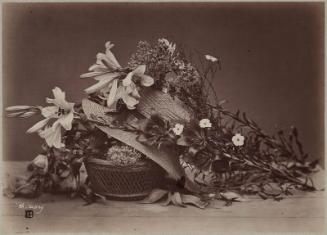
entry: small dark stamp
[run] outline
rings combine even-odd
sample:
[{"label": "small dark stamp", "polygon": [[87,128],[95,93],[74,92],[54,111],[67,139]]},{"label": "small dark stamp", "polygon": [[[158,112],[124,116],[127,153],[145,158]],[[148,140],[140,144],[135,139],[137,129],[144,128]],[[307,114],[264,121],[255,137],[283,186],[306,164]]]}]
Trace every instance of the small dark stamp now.
[{"label": "small dark stamp", "polygon": [[30,209],[29,210],[25,210],[25,218],[33,218],[34,214],[34,211]]}]

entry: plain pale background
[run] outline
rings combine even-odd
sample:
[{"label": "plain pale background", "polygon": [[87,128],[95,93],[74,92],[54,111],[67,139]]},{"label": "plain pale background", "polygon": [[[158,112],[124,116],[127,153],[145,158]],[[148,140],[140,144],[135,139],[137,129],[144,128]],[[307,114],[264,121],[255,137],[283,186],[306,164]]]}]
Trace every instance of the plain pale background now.
[{"label": "plain pale background", "polygon": [[[3,5],[3,105],[34,104],[45,105],[45,97],[52,97],[51,89],[57,85],[65,91],[68,101],[79,102],[84,95],[82,90],[95,82],[91,80],[79,80],[79,75],[87,71],[88,67],[94,62],[96,53],[104,51],[104,43],[109,40],[116,45],[113,50],[120,63],[124,66],[139,40],[153,41],[159,38],[164,37],[180,42],[203,53],[221,57],[222,63],[222,71],[218,72],[215,85],[219,98],[228,100],[226,107],[233,111],[239,108],[255,120],[269,133],[275,133],[276,127],[286,129],[293,125],[297,126],[306,151],[314,158],[323,159],[324,133],[323,117],[324,105],[323,93],[324,89],[324,3],[263,3],[241,4],[237,3],[193,4],[73,4],[8,3]],[[31,160],[40,152],[41,139],[36,134],[29,135],[24,132],[41,118],[34,117],[26,120],[4,119],[4,160]]]}]

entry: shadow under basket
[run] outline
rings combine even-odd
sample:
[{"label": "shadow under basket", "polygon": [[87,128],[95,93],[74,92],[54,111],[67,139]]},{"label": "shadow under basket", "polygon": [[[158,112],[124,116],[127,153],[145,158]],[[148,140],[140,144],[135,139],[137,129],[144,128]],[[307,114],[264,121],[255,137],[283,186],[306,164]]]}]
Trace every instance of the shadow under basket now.
[{"label": "shadow under basket", "polygon": [[140,200],[146,197],[154,188],[158,188],[162,183],[164,178],[165,173],[163,169],[151,160],[146,159],[143,165],[116,166],[105,160],[95,158],[91,158],[85,161],[86,168],[91,185],[92,188],[95,192],[105,196],[110,199],[127,201]]}]

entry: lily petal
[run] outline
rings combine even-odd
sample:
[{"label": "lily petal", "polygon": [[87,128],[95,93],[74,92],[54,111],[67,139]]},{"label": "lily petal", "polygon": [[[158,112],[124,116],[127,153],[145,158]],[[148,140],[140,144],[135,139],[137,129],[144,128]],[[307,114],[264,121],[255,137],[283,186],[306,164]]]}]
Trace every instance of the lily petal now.
[{"label": "lily petal", "polygon": [[131,72],[134,73],[132,74],[139,76],[145,75],[144,74],[146,69],[146,65],[141,65],[139,66]]},{"label": "lily petal", "polygon": [[127,94],[131,94],[136,88],[136,86],[134,82],[132,80],[131,83],[129,85],[125,87],[125,91]]},{"label": "lily petal", "polygon": [[132,109],[131,110],[136,108],[135,105],[136,105],[140,102],[138,100],[131,96],[126,94],[126,96],[125,94],[122,98],[128,109]]},{"label": "lily petal", "polygon": [[135,88],[131,93],[130,95],[137,99],[140,99],[141,97],[139,93],[137,88]]},{"label": "lily petal", "polygon": [[57,116],[58,108],[57,106],[50,106],[42,108],[41,113],[45,118],[50,118],[56,116]]},{"label": "lily petal", "polygon": [[100,72],[107,72],[107,67],[105,65],[101,64],[95,64],[89,67],[89,71]]},{"label": "lily petal", "polygon": [[115,99],[117,91],[118,79],[115,79],[112,84],[112,85],[107,101],[107,106],[110,107],[115,101]]},{"label": "lily petal", "polygon": [[107,83],[110,83],[110,79],[109,81],[105,79],[101,80],[99,82],[84,90],[87,94],[91,94],[96,92],[100,90],[109,84]]},{"label": "lily petal", "polygon": [[49,98],[46,98],[46,102],[49,103],[55,104],[57,108],[58,107],[59,107],[67,111],[68,110],[74,109],[73,108],[75,104],[73,103],[68,102],[66,101],[62,102],[58,102],[58,100]]},{"label": "lily petal", "polygon": [[99,76],[105,73],[107,73],[107,71],[105,72],[100,72],[96,71],[94,72],[90,72],[80,75],[80,78],[87,78]]},{"label": "lily petal", "polygon": [[115,99],[118,100],[122,98],[124,96],[125,92],[125,87],[119,86],[118,86],[116,95]]},{"label": "lily petal", "polygon": [[[110,53],[106,54],[100,53],[97,54],[97,64],[103,64],[109,69],[116,70],[114,69],[120,68],[120,66],[116,60],[111,52]],[[105,64],[103,63],[104,61],[105,63]],[[111,53],[111,56],[110,54]]]},{"label": "lily petal", "polygon": [[122,80],[122,85],[126,87],[127,86],[129,86],[132,82],[133,72],[129,72],[131,73],[128,73],[126,77]]},{"label": "lily petal", "polygon": [[146,87],[152,86],[154,83],[154,79],[150,76],[146,75],[142,75],[140,76],[141,78],[141,84]]},{"label": "lily petal", "polygon": [[73,112],[69,112],[69,113],[62,116],[58,119],[59,123],[61,124],[63,128],[67,130],[71,130],[72,126],[72,123],[74,116]]},{"label": "lily petal", "polygon": [[117,77],[121,75],[120,73],[107,73],[94,77],[95,80],[99,81],[105,79],[110,81]]},{"label": "lily petal", "polygon": [[46,102],[48,103],[52,103],[58,107],[62,108],[66,110],[67,110],[71,109],[74,105],[74,103],[70,103],[65,100],[65,92],[63,92],[60,88],[56,87],[51,91],[53,91],[54,97],[54,99],[46,98]]},{"label": "lily petal", "polygon": [[61,148],[63,145],[61,142],[61,127],[59,124],[55,124],[51,127],[49,127],[42,131],[39,131],[39,134],[41,138],[44,138],[49,147],[51,147],[53,146],[57,148]]},{"label": "lily petal", "polygon": [[52,91],[55,99],[55,101],[59,103],[66,102],[65,99],[65,92],[62,91],[59,87],[55,87]]},{"label": "lily petal", "polygon": [[108,40],[105,44],[106,49],[109,50],[113,48],[114,46],[114,44],[109,41]]},{"label": "lily petal", "polygon": [[31,133],[39,131],[41,129],[48,123],[49,119],[48,118],[43,120],[42,120],[38,122],[26,131],[27,133]]},{"label": "lily petal", "polygon": [[112,68],[116,69],[121,67],[114,55],[111,51],[111,49],[114,45],[109,42],[107,42],[105,46],[106,46],[106,54],[107,58],[111,61],[111,63],[114,67]]},{"label": "lily petal", "polygon": [[132,96],[137,99],[141,98],[140,97],[140,93],[139,95],[138,89],[134,82],[132,82],[129,86],[125,87],[125,93]]}]

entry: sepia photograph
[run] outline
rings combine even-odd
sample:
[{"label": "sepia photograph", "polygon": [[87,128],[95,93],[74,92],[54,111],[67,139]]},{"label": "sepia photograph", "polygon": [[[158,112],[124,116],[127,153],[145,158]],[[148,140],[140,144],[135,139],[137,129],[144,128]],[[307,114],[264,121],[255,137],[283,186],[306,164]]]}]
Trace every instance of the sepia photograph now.
[{"label": "sepia photograph", "polygon": [[325,234],[325,116],[325,1],[236,2],[228,1],[206,2],[151,1],[129,2],[12,2],[1,2],[2,16],[2,65],[1,69],[2,97],[1,225],[0,234],[99,234],[249,234],[258,233]]}]

